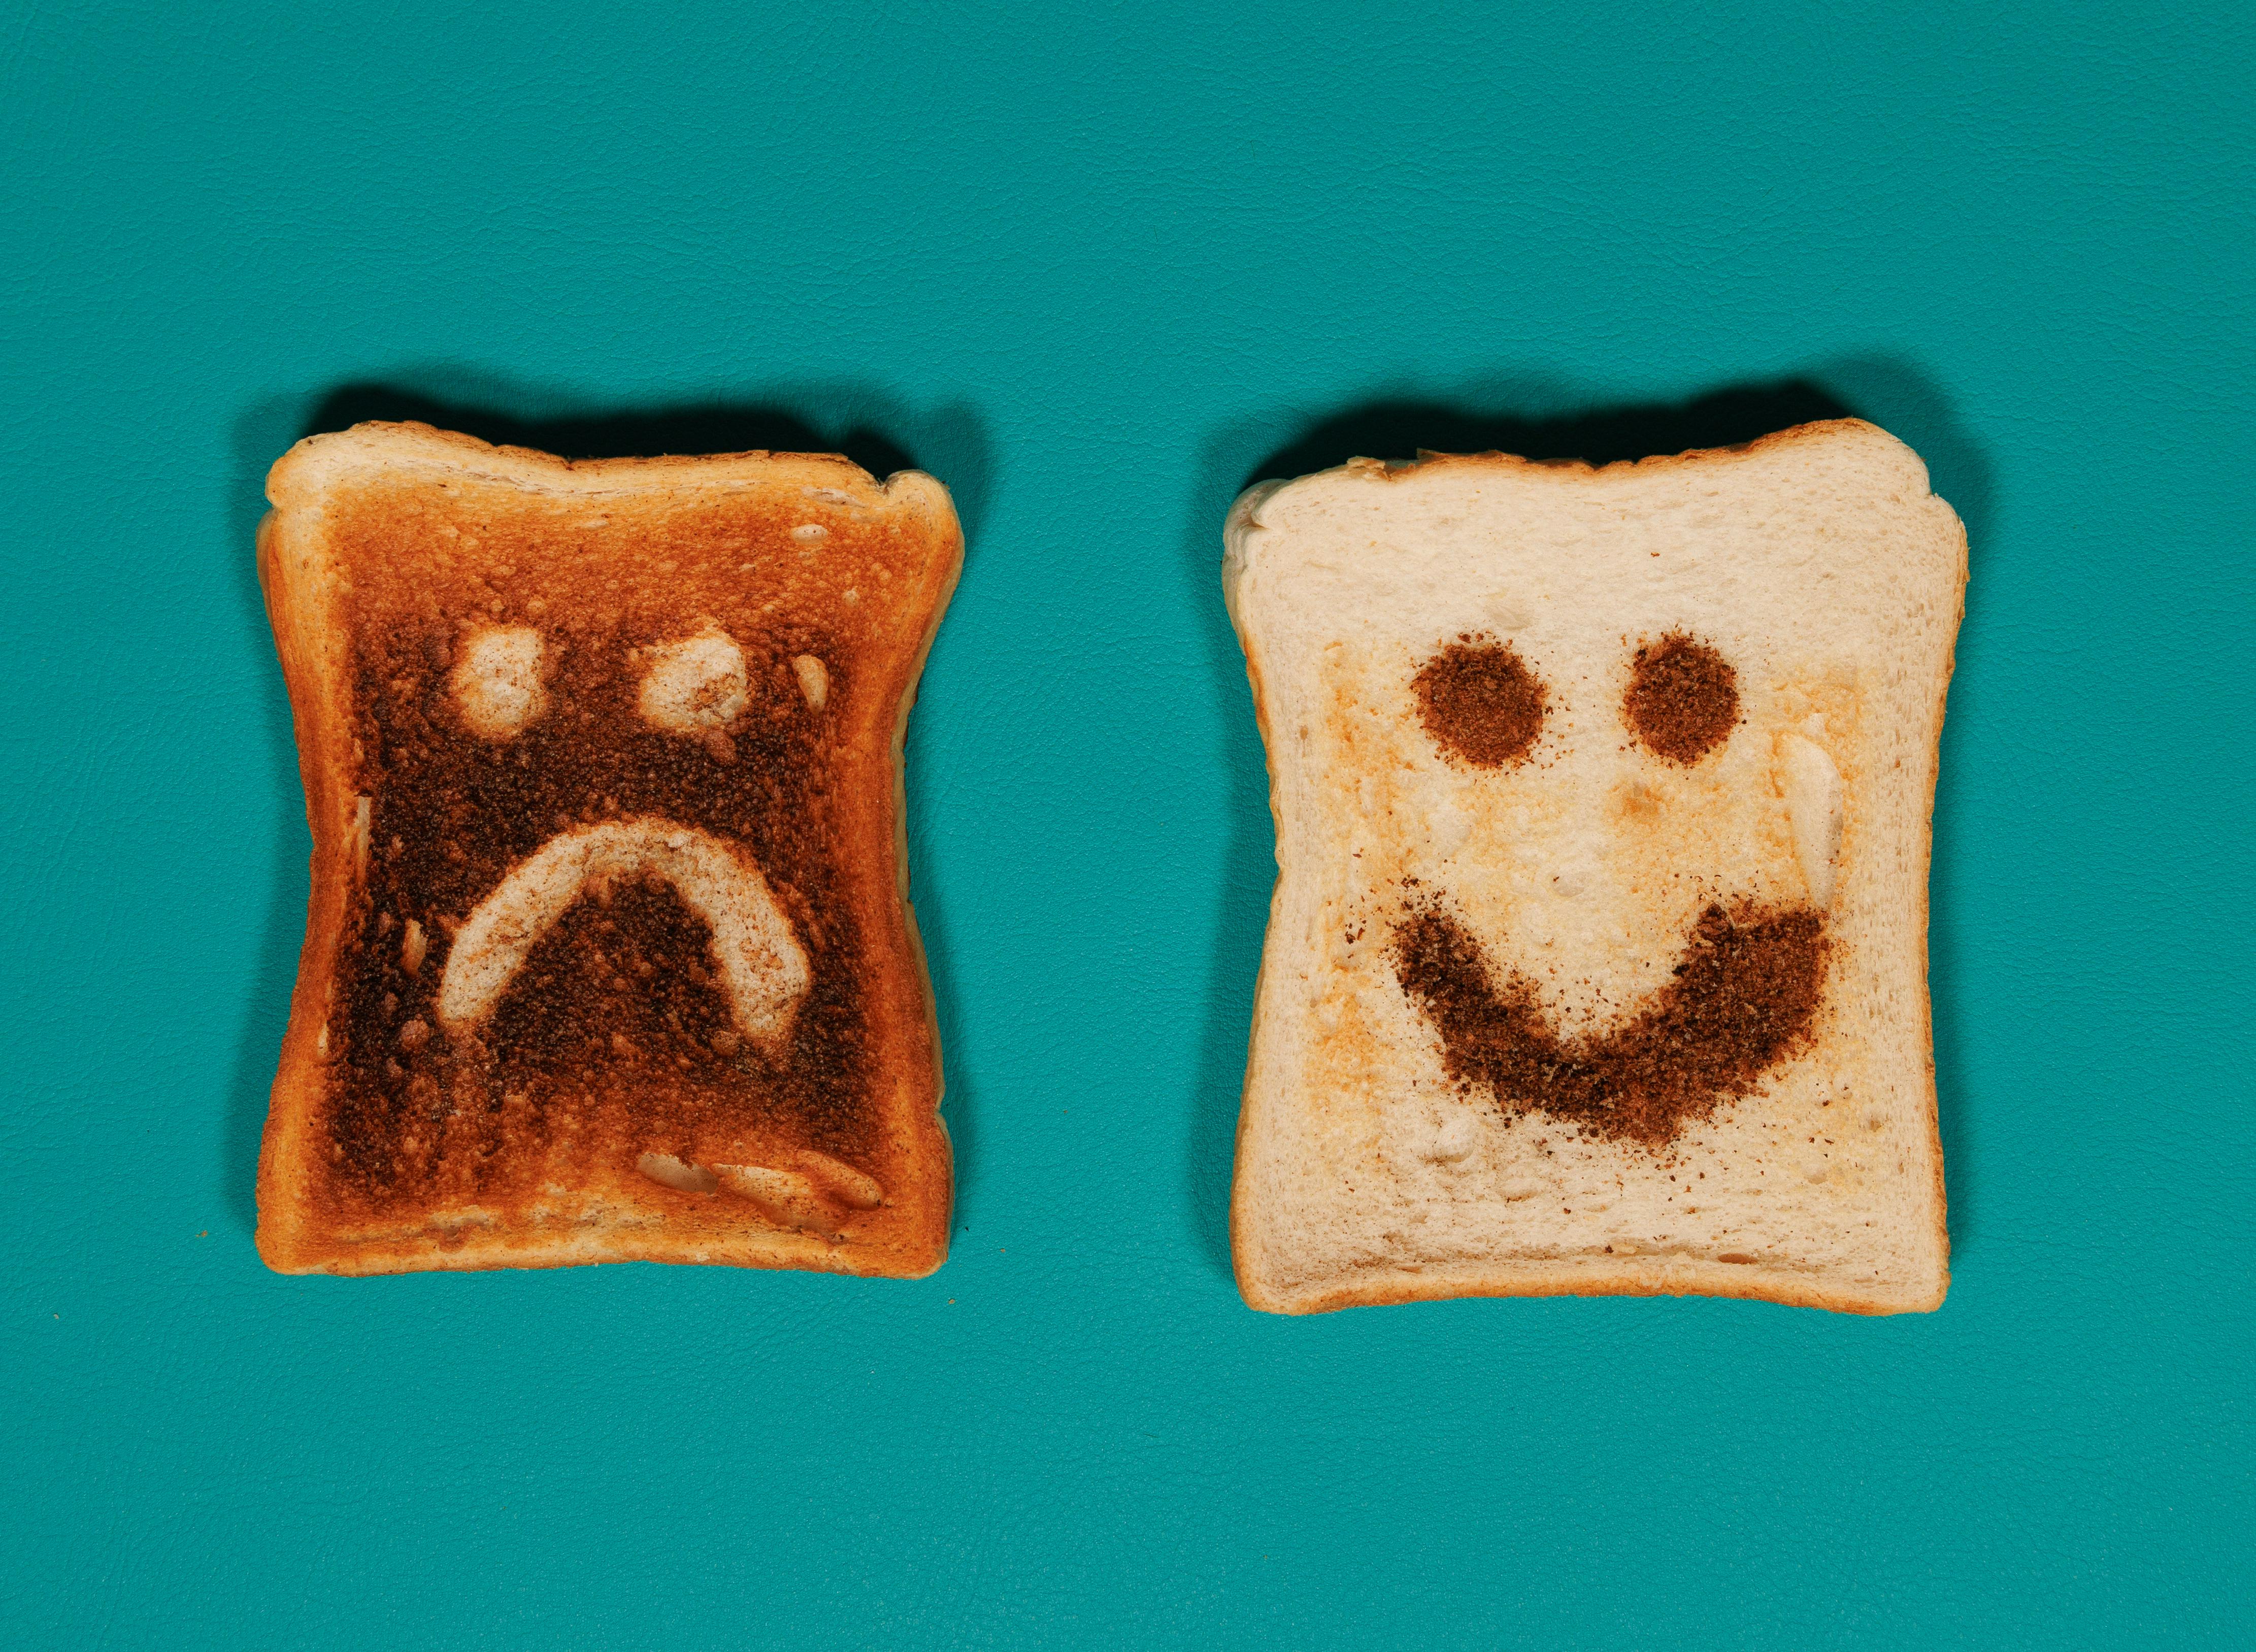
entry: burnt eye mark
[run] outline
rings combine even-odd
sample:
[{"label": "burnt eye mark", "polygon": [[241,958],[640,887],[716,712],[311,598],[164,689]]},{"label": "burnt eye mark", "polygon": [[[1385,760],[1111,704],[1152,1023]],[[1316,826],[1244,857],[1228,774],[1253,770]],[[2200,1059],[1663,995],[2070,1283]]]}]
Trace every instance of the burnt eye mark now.
[{"label": "burnt eye mark", "polygon": [[1512,767],[1526,760],[1539,737],[1548,696],[1540,680],[1510,644],[1463,636],[1428,660],[1413,679],[1421,719],[1429,735],[1448,756],[1478,768]]},{"label": "burnt eye mark", "polygon": [[1726,740],[1738,719],[1739,705],[1735,669],[1714,649],[1680,632],[1637,647],[1623,706],[1624,721],[1640,742],[1662,759],[1688,767]]},{"label": "burnt eye mark", "polygon": [[732,637],[715,629],[693,637],[660,645],[649,650],[651,663],[638,691],[638,709],[647,722],[672,733],[697,735],[723,731],[742,714],[748,702],[747,663],[742,649]]}]

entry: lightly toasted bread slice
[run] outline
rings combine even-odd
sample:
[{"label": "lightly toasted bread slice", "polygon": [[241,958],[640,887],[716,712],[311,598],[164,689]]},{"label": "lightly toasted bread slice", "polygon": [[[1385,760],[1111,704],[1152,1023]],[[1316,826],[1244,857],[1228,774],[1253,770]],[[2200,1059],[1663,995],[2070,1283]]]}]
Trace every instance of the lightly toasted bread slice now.
[{"label": "lightly toasted bread slice", "polygon": [[1256,1000],[1232,1193],[1232,1255],[1249,1304],[1286,1313],[1468,1295],[1716,1294],[1871,1313],[1933,1310],[1947,1290],[1947,1246],[1926,975],[1927,888],[1937,749],[1966,574],[1964,531],[1909,448],[1865,422],[1805,425],[1742,447],[1597,467],[1489,454],[1347,467],[1247,491],[1230,512],[1223,578],[1267,749],[1279,867]]},{"label": "lightly toasted bread slice", "polygon": [[308,925],[258,1165],[259,1251],[278,1271],[359,1274],[650,1260],[921,1276],[944,1260],[952,1192],[932,994],[906,891],[901,745],[919,673],[961,566],[962,535],[946,489],[914,471],[879,482],[842,457],[771,453],[574,462],[413,425],[369,425],[301,441],[271,469],[259,573],[290,694],[314,843]]}]

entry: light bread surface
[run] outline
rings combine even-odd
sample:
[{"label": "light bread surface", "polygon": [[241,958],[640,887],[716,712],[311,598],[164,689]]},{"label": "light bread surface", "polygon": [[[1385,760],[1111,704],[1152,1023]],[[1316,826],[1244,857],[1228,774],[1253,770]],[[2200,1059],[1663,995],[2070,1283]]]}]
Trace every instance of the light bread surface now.
[{"label": "light bread surface", "polygon": [[[1866,423],[1804,425],[1745,446],[1597,468],[1493,454],[1347,467],[1247,491],[1230,513],[1223,578],[1268,753],[1279,868],[1256,1002],[1232,1190],[1232,1247],[1241,1290],[1254,1307],[1292,1312],[1465,1295],[1708,1293],[1865,1312],[1932,1310],[1947,1290],[1947,1243],[1926,973],[1928,866],[1937,748],[1966,574],[1964,531],[1909,448]],[[1462,664],[1512,661],[1531,722],[1490,741],[1439,735],[1435,687]],[[1638,696],[1667,659],[1719,662],[1729,721],[1675,739]]]},{"label": "light bread surface", "polygon": [[259,575],[288,684],[314,842],[309,921],[260,1159],[258,1248],[277,1270],[354,1274],[650,1260],[919,1276],[944,1259],[952,1189],[932,994],[907,896],[900,759],[917,678],[961,566],[962,536],[945,489],[913,471],[879,482],[841,457],[763,453],[573,462],[412,425],[370,425],[302,441],[271,470]]}]

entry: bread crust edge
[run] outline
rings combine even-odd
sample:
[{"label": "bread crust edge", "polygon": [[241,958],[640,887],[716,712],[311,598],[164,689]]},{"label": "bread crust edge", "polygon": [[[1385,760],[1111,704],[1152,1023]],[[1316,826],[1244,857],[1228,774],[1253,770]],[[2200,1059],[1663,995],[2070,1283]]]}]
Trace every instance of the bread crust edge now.
[{"label": "bread crust edge", "polygon": [[1940,1306],[1949,1286],[1946,1275],[1930,1294],[1858,1291],[1822,1288],[1796,1276],[1719,1262],[1696,1262],[1668,1269],[1625,1266],[1605,1269],[1529,1264],[1500,1270],[1455,1274],[1430,1269],[1420,1276],[1393,1271],[1367,1283],[1329,1284],[1298,1291],[1277,1291],[1240,1272],[1240,1290],[1249,1305],[1263,1311],[1292,1316],[1462,1297],[1633,1297],[1696,1296],[1758,1301],[1875,1317],[1932,1311]]}]

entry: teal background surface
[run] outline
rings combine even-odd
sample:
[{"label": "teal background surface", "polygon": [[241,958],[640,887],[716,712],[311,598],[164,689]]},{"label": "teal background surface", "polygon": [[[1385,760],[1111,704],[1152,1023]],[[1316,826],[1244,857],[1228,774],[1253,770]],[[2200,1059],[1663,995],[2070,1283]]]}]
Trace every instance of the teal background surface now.
[{"label": "teal background surface", "polygon": [[[2252,1623],[2249,614],[2256,354],[2256,31],[2232,8],[1306,5],[541,7],[0,5],[0,831],[3,1641],[19,1647],[2246,1646]],[[1970,527],[1973,573],[1939,796],[1932,943],[1956,1284],[1939,1314],[1882,1321],[1707,1300],[1464,1302],[1280,1320],[1243,1308],[1226,1267],[1230,1142],[1272,862],[1259,744],[1215,577],[1224,507],[1265,467],[1493,436],[1612,457],[1843,406],[1914,444]],[[357,1282],[272,1276],[251,1249],[253,1161],[304,913],[307,840],[284,697],[251,573],[264,468],[316,423],[405,407],[609,447],[770,429],[934,471],[957,490],[971,545],[909,743],[914,887],[939,988],[961,1191],[953,1259],[916,1284],[648,1266]]]}]

